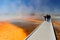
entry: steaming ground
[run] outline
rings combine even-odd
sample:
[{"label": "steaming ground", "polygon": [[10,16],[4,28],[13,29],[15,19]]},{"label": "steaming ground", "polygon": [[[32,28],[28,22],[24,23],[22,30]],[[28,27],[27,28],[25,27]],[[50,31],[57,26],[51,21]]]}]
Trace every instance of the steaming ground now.
[{"label": "steaming ground", "polygon": [[[27,35],[31,33],[36,27],[40,25],[43,21],[39,19],[40,20],[28,19],[26,20],[22,20],[15,22],[10,22],[13,24],[18,26],[22,26],[20,27],[22,28],[26,31]],[[60,22],[56,21],[58,20],[53,20],[52,22],[57,36],[58,40],[60,40]]]},{"label": "steaming ground", "polygon": [[38,25],[42,23],[42,21],[36,20],[32,20],[34,21],[30,20],[26,21],[28,20],[21,20],[16,22],[14,21],[15,22],[10,22],[13,24],[18,26],[22,26],[20,27],[24,29],[28,32],[28,34],[32,32]]}]

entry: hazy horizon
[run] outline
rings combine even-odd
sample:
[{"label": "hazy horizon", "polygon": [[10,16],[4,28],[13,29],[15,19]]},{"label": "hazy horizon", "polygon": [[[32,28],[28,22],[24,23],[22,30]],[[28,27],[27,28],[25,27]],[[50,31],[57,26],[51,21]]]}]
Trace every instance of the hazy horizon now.
[{"label": "hazy horizon", "polygon": [[31,17],[31,14],[34,13],[36,17],[39,16],[38,18],[42,15],[40,14],[44,15],[45,14],[51,14],[52,16],[55,15],[53,16],[58,15],[60,14],[60,0],[0,0],[0,20],[3,19],[16,18],[20,18],[18,17],[22,18]]}]

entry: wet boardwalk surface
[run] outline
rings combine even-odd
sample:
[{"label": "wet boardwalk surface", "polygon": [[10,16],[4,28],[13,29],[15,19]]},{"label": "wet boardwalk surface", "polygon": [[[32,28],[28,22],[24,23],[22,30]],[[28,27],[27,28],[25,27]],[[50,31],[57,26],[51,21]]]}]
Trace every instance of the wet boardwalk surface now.
[{"label": "wet boardwalk surface", "polygon": [[51,22],[44,21],[41,25],[40,25],[28,36],[26,40],[56,40],[54,30]]}]

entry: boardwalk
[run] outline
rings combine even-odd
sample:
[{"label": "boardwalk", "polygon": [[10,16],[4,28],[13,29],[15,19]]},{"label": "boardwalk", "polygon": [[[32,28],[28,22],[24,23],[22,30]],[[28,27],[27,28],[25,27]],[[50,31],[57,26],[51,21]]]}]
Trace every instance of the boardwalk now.
[{"label": "boardwalk", "polygon": [[44,21],[41,25],[38,25],[40,26],[36,28],[26,39],[27,40],[56,40],[56,38],[54,32],[53,27],[51,22]]}]

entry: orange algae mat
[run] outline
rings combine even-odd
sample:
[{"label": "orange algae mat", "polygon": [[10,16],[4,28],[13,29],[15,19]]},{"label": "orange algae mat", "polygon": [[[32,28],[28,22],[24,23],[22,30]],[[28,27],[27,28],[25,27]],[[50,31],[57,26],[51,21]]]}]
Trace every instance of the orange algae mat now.
[{"label": "orange algae mat", "polygon": [[7,22],[0,22],[0,40],[24,40],[27,35],[22,28],[20,28]]}]

